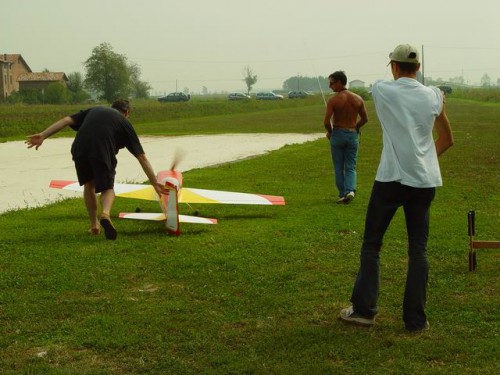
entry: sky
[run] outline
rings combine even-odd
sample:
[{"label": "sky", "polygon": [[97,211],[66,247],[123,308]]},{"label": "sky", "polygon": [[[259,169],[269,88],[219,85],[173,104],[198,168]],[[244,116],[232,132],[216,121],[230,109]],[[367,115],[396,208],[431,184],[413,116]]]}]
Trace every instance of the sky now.
[{"label": "sky", "polygon": [[91,0],[80,1],[68,0],[0,0],[0,53],[21,54],[32,70],[85,74],[84,63],[91,55],[93,49],[103,43],[110,44],[114,52],[126,56],[129,62],[139,65],[142,80],[150,83],[152,95],[161,95],[176,90],[197,93],[206,87],[209,92],[246,91],[244,68],[248,66],[259,77],[252,91],[281,89],[284,81],[292,76],[325,77],[337,70],[345,71],[349,80],[362,80],[368,85],[379,79],[391,79],[387,56],[397,44],[410,43],[423,51],[424,73],[426,77],[446,79],[462,76],[467,84],[479,84],[486,73],[495,85],[500,76],[500,0],[455,1],[445,0],[361,0],[353,1],[321,0]]}]

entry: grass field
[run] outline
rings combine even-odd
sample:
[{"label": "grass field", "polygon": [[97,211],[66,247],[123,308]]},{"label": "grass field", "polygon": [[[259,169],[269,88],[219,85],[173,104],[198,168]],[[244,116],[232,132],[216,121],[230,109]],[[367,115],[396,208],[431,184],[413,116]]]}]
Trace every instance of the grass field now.
[{"label": "grass field", "polygon": [[[38,209],[15,211],[0,216],[0,374],[237,374],[499,374],[499,253],[495,250],[478,250],[478,270],[467,272],[468,239],[466,213],[475,208],[477,239],[500,239],[500,172],[499,129],[500,105],[459,100],[448,100],[448,111],[455,134],[455,146],[440,158],[445,187],[439,188],[431,212],[431,230],[428,249],[431,266],[427,310],[432,330],[416,335],[406,333],[400,317],[406,265],[406,238],[403,214],[398,212],[386,236],[381,261],[380,313],[375,326],[369,329],[346,326],[337,321],[339,310],[347,305],[357,269],[366,206],[381,151],[381,132],[371,102],[367,102],[370,120],[362,135],[358,167],[358,195],[350,206],[336,205],[329,149],[325,140],[289,146],[265,156],[184,173],[185,185],[209,188],[285,195],[288,204],[283,207],[196,207],[202,216],[219,218],[219,226],[183,225],[183,234],[177,238],[166,236],[159,223],[115,220],[120,235],[116,243],[86,235],[87,221],[82,201],[76,198]],[[175,133],[247,132],[253,129],[274,132],[316,132],[321,130],[323,108],[322,104],[253,112],[138,124],[141,134]],[[118,198],[113,211],[156,210],[156,205]],[[182,207],[183,213],[192,214],[190,207]]]}]

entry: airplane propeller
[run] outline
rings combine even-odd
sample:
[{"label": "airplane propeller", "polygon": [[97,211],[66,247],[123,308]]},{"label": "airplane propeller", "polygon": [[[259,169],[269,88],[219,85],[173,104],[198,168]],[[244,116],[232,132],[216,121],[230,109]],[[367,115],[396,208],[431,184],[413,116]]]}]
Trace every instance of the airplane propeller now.
[{"label": "airplane propeller", "polygon": [[174,155],[170,168],[170,170],[175,170],[178,164],[183,160],[185,156],[185,152],[182,150],[178,148],[175,151]]}]

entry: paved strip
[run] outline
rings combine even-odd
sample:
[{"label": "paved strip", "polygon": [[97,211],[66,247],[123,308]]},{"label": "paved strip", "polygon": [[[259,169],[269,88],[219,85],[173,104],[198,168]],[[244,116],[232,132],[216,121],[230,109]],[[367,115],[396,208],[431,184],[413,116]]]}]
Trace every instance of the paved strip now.
[{"label": "paved strip", "polygon": [[[27,149],[23,141],[0,143],[0,213],[10,210],[36,207],[51,203],[64,198],[81,195],[76,193],[62,192],[48,187],[51,179],[70,180],[77,180],[70,154],[72,138],[56,138],[46,140],[38,150]],[[323,132],[313,134],[233,134],[202,136],[158,137],[140,137],[147,156],[156,172],[162,169],[168,169],[177,149],[184,156],[176,169],[182,171],[211,166],[269,152],[290,144],[302,143],[324,137]],[[138,162],[125,148],[119,152],[116,182],[142,183],[147,180]]]}]

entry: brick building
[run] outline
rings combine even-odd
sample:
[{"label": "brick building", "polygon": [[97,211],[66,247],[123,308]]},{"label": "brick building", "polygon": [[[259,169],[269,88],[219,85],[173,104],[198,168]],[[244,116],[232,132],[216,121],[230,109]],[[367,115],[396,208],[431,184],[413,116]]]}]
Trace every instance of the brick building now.
[{"label": "brick building", "polygon": [[0,54],[0,75],[1,79],[0,84],[0,101],[5,99],[11,94],[20,90],[38,89],[41,90],[45,89],[50,83],[58,82],[66,85],[68,79],[65,73],[57,72],[33,72],[29,66],[20,54]]}]

